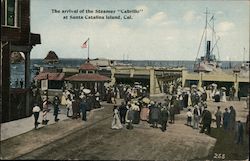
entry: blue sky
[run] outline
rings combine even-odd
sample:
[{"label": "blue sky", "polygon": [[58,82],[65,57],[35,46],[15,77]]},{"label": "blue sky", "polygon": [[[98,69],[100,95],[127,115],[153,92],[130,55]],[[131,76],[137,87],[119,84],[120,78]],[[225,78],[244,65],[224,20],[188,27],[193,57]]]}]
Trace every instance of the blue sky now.
[{"label": "blue sky", "polygon": [[[50,49],[55,51],[60,58],[86,58],[88,49],[82,49],[80,46],[89,36],[90,58],[128,59],[133,60],[195,60],[197,53],[199,44],[205,24],[205,15],[204,13],[207,7],[210,13],[209,18],[214,14],[215,18],[215,29],[217,34],[220,38],[217,44],[219,50],[215,53],[218,58],[218,51],[221,60],[243,60],[243,49],[246,49],[245,59],[247,59],[247,53],[249,53],[249,1],[181,1],[159,0],[152,1],[146,0],[125,0],[121,1],[113,0],[31,0],[31,30],[32,32],[41,34],[41,40],[42,44],[34,47],[31,53],[31,58],[44,58]],[[131,14],[134,19],[126,20],[83,20],[79,19],[63,20],[64,13],[57,14],[52,13],[52,9],[65,10],[70,9],[74,10],[91,9],[111,10],[128,9],[130,10],[135,9],[143,10],[138,14]],[[204,46],[202,46],[201,51],[198,56],[204,55]],[[87,15],[78,13],[76,14],[67,14],[68,16]],[[107,14],[87,14],[93,16],[98,15],[102,16]],[[123,16],[128,14],[114,14]]]}]

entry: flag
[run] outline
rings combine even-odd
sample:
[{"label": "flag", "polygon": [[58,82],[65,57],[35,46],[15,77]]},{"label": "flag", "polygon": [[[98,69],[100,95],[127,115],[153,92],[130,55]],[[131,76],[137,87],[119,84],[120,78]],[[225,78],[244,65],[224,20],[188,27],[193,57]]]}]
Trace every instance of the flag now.
[{"label": "flag", "polygon": [[87,39],[82,45],[81,47],[83,48],[87,48],[88,47],[87,43],[89,39]]}]

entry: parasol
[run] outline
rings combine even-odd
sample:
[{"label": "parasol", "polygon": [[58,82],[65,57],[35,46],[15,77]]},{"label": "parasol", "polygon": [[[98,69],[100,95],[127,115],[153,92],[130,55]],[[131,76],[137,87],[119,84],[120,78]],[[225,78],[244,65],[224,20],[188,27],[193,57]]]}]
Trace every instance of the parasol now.
[{"label": "parasol", "polygon": [[140,85],[135,85],[136,88],[142,88],[142,86]]},{"label": "parasol", "polygon": [[146,97],[145,96],[142,100],[143,102],[149,104],[150,103],[150,99]]},{"label": "parasol", "polygon": [[217,84],[214,83],[210,85],[213,85],[211,86],[217,87]]},{"label": "parasol", "polygon": [[89,89],[83,89],[83,92],[86,94],[88,94],[92,91]]},{"label": "parasol", "polygon": [[221,87],[222,90],[227,90],[226,87]]},{"label": "parasol", "polygon": [[197,87],[197,85],[193,85],[190,87],[195,88]]},{"label": "parasol", "polygon": [[184,87],[183,91],[189,91],[191,89],[188,87]]},{"label": "parasol", "polygon": [[105,81],[104,85],[106,88],[110,87],[110,84],[106,82]]},{"label": "parasol", "polygon": [[139,111],[140,110],[139,106],[138,106],[134,104],[132,104],[131,107],[132,110]]}]

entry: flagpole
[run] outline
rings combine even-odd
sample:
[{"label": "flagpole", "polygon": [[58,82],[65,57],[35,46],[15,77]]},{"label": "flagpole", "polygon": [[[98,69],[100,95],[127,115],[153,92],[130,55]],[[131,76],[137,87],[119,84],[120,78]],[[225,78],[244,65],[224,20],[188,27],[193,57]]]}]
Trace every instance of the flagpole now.
[{"label": "flagpole", "polygon": [[89,43],[90,45],[89,41],[90,41],[88,37],[88,62],[89,60]]}]

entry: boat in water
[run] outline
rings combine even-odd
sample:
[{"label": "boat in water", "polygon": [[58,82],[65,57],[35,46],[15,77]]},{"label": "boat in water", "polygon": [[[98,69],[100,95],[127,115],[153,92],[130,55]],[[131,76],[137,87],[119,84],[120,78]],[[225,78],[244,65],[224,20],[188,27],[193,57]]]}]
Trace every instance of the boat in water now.
[{"label": "boat in water", "polygon": [[[217,52],[219,57],[219,52],[217,44],[219,39],[219,36],[217,36],[215,31],[214,24],[214,15],[208,20],[208,13],[207,9],[205,13],[206,15],[206,20],[205,27],[203,31],[202,37],[200,42],[197,54],[197,57],[195,61],[194,68],[194,72],[211,72],[220,69],[221,64],[217,59],[215,55],[216,51]],[[205,54],[198,59],[198,56],[201,50],[201,47],[204,46],[205,50]]]}]

